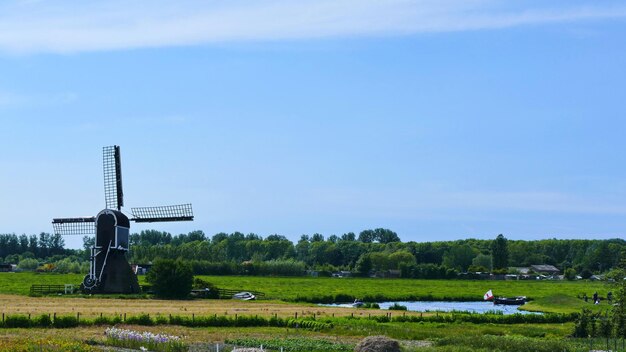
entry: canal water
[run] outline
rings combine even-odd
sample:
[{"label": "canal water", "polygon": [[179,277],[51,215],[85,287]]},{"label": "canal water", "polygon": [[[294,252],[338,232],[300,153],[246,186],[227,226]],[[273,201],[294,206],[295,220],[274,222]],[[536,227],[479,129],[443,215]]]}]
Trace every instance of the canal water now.
[{"label": "canal water", "polygon": [[[468,302],[450,301],[401,301],[399,302],[382,302],[378,303],[381,309],[387,309],[394,304],[406,306],[408,311],[425,312],[433,312],[437,311],[442,312],[450,312],[454,311],[478,313],[491,313],[498,312],[506,315],[518,313],[525,314],[538,314],[535,312],[529,312],[517,309],[519,306],[496,305],[491,302],[485,301],[472,301]],[[325,306],[352,307],[352,304],[322,304]]]}]

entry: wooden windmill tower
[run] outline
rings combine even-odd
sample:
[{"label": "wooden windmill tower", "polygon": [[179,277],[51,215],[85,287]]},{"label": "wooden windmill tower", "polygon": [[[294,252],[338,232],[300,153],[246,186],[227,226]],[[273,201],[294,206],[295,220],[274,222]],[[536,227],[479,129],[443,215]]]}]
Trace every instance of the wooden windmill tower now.
[{"label": "wooden windmill tower", "polygon": [[130,221],[139,222],[193,221],[193,214],[191,204],[149,207],[131,208],[132,217],[130,219],[121,211],[124,204],[122,185],[120,150],[119,146],[108,146],[103,148],[103,161],[105,200],[106,208],[93,217],[55,218],[52,222],[55,234],[68,235],[95,235],[95,243],[91,250],[89,274],[85,276],[82,285],[84,291],[92,293],[139,293],[140,289],[136,275],[131,269],[125,255],[129,249]]}]

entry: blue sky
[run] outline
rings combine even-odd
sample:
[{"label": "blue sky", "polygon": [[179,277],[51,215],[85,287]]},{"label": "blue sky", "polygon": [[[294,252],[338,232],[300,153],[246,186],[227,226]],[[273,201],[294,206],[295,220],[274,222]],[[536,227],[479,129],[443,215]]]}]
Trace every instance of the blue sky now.
[{"label": "blue sky", "polygon": [[[317,232],[327,235],[380,227],[396,230],[402,240],[426,241],[468,238],[492,238],[501,233],[513,239],[621,237],[626,231],[626,121],[623,116],[626,105],[626,6],[617,1],[413,1],[409,0],[255,1],[137,1],[81,2],[28,0],[0,3],[0,156],[0,233],[35,233],[51,230],[52,217],[94,215],[104,207],[101,155],[103,145],[121,145],[126,206],[146,206],[193,202],[196,219],[193,223],[134,225],[132,230],[152,228],[178,233],[200,229],[211,235],[221,231],[284,235],[291,239]],[[81,244],[79,239],[66,239],[69,245]]]}]

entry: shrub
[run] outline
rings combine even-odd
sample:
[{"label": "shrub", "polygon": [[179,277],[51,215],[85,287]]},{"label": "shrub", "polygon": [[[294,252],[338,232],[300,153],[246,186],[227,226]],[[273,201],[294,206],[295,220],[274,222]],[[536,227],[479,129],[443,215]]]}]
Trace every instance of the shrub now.
[{"label": "shrub", "polygon": [[380,307],[378,303],[371,303],[367,302],[369,303],[364,303],[362,307],[363,308],[376,309],[380,309]]},{"label": "shrub", "polygon": [[564,272],[564,276],[567,280],[571,281],[576,279],[576,273],[575,269],[571,268],[567,268]]},{"label": "shrub", "polygon": [[27,316],[21,315],[13,315],[11,316],[7,316],[5,320],[5,327],[10,328],[26,328],[30,327],[32,322],[31,321]]},{"label": "shrub", "polygon": [[39,327],[51,327],[53,323],[52,320],[49,315],[45,314],[42,314],[34,320],[33,324]]},{"label": "shrub", "polygon": [[172,299],[182,299],[187,298],[191,290],[193,281],[193,274],[191,266],[181,260],[161,259],[157,259],[145,279],[152,284],[156,296],[161,298]]},{"label": "shrub", "polygon": [[122,320],[119,316],[115,315],[117,316],[109,317],[105,316],[97,317],[93,322],[94,325],[114,325],[118,324],[122,322]]},{"label": "shrub", "polygon": [[71,316],[56,316],[53,322],[53,327],[58,328],[71,328],[76,327],[79,325],[79,321],[77,317]]},{"label": "shrub", "polygon": [[125,323],[130,324],[140,325],[149,326],[155,325],[155,323],[150,317],[147,313],[142,315],[136,316],[131,316],[126,319]]},{"label": "shrub", "polygon": [[407,307],[399,304],[397,302],[388,308],[390,310],[399,310],[406,311],[407,309]]},{"label": "shrub", "polygon": [[30,258],[26,258],[19,261],[18,268],[22,270],[32,271],[36,269],[39,265],[38,261],[35,259]]}]

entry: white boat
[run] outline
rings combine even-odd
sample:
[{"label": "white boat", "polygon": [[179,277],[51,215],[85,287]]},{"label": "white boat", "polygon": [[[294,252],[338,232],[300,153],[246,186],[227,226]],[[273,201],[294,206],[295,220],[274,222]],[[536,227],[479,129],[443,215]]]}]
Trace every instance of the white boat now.
[{"label": "white boat", "polygon": [[233,299],[246,300],[253,300],[257,297],[255,295],[249,292],[240,292],[233,295]]},{"label": "white boat", "polygon": [[352,305],[353,307],[358,308],[364,305],[364,304],[361,300],[357,299],[355,299],[354,303]]}]

